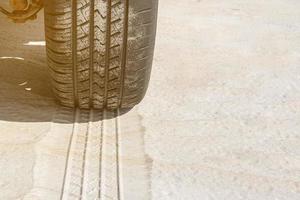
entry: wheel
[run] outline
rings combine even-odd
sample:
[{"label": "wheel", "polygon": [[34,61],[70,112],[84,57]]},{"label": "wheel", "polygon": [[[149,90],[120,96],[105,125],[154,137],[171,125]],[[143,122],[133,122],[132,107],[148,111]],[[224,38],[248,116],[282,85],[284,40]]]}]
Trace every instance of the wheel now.
[{"label": "wheel", "polygon": [[46,45],[49,70],[52,78],[54,94],[62,105],[69,107],[104,109],[114,110],[120,108],[131,108],[140,102],[143,98],[147,89],[151,71],[155,39],[157,11],[157,0],[47,0],[45,4],[45,23]]}]

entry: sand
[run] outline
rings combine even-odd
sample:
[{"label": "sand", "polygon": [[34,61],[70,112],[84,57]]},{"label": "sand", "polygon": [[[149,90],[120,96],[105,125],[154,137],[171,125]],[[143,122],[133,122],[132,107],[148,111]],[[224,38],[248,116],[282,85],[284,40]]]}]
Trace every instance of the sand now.
[{"label": "sand", "polygon": [[151,81],[148,92],[143,102],[128,113],[114,119],[100,120],[102,113],[75,111],[62,108],[56,104],[52,92],[46,64],[42,13],[39,14],[38,20],[24,24],[13,24],[1,16],[0,47],[0,200],[18,199],[31,200],[74,199],[81,189],[83,193],[83,199],[94,199],[98,197],[115,199],[192,200],[295,200],[300,199],[300,59],[300,2],[295,0],[273,0],[269,1],[249,0],[244,1],[234,0],[221,1],[213,0],[182,0],[178,1],[160,0],[156,48]]}]

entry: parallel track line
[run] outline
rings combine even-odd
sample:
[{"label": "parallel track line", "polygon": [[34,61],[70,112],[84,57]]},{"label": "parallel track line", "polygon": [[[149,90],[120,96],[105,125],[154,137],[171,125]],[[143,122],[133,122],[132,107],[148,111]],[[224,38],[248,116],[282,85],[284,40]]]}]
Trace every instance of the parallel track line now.
[{"label": "parallel track line", "polygon": [[67,177],[70,165],[71,157],[71,150],[73,149],[74,143],[74,138],[77,126],[77,122],[79,119],[80,114],[78,109],[75,109],[74,112],[75,112],[74,121],[72,132],[69,142],[68,147],[66,162],[65,166],[63,182],[60,199],[63,200],[65,196],[65,195],[69,189],[68,186],[67,182],[69,178],[70,177]]}]

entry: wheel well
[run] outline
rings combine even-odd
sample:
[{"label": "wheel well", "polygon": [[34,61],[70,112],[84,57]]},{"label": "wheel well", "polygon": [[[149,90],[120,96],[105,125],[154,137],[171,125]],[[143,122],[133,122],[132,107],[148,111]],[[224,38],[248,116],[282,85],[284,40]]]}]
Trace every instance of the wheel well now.
[{"label": "wheel well", "polygon": [[9,11],[0,6],[0,12],[1,12],[7,16],[10,19],[17,23],[23,23],[27,21],[28,20],[33,20],[37,18],[37,14],[43,7],[43,0],[10,0],[10,6],[12,7],[12,11]]}]

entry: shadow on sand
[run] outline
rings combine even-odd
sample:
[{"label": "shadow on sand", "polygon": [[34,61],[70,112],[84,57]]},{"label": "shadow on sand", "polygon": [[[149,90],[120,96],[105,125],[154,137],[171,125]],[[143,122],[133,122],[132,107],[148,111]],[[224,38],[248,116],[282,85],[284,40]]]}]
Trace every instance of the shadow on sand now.
[{"label": "shadow on sand", "polygon": [[[14,58],[6,58],[4,59],[0,59],[0,120],[6,121],[29,122],[44,122],[53,121],[60,123],[74,123],[74,109],[61,107],[55,100],[51,87],[51,79],[49,76],[48,70],[45,63],[39,63],[32,61]],[[97,111],[97,117],[93,120],[111,119],[119,115],[123,115],[131,110],[127,109],[112,113],[107,111],[109,113],[104,116],[101,111]]]}]

